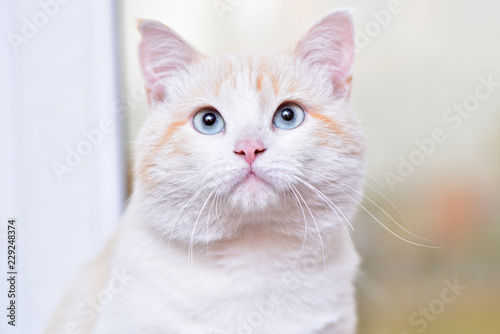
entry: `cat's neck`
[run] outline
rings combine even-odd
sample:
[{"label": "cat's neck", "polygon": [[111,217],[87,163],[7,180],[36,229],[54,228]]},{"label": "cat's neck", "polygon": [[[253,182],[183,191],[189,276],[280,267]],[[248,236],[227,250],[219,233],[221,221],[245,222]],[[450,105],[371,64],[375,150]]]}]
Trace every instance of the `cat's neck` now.
[{"label": "cat's neck", "polygon": [[344,230],[340,228],[327,231],[322,231],[321,235],[312,228],[300,236],[287,234],[272,228],[267,224],[248,225],[231,236],[216,241],[206,242],[192,242],[185,240],[178,240],[155,229],[153,225],[145,219],[144,215],[139,215],[129,207],[122,222],[122,230],[126,231],[127,243],[133,244],[135,240],[141,240],[140,248],[145,249],[155,257],[163,258],[178,257],[198,263],[208,263],[216,265],[230,261],[244,265],[251,264],[258,266],[265,264],[271,265],[275,262],[286,271],[297,263],[305,262],[318,266],[337,261],[342,258],[357,258],[354,250]]}]

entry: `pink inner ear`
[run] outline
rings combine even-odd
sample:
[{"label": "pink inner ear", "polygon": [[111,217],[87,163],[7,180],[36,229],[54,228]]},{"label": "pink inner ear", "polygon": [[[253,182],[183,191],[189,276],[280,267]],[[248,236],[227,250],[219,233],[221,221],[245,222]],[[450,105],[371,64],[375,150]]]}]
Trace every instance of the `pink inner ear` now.
[{"label": "pink inner ear", "polygon": [[139,47],[139,57],[143,75],[145,79],[149,102],[153,105],[165,99],[167,95],[165,87],[167,80],[176,73],[186,68],[186,66],[194,60],[198,54],[198,52],[173,31],[169,28],[156,21],[140,21],[139,28],[143,38]]},{"label": "pink inner ear", "polygon": [[354,53],[354,36],[352,16],[348,10],[338,10],[331,13],[326,16],[313,26],[299,42],[295,49],[295,53],[314,66],[318,65],[326,68],[330,75],[335,86],[350,87],[351,70]]}]

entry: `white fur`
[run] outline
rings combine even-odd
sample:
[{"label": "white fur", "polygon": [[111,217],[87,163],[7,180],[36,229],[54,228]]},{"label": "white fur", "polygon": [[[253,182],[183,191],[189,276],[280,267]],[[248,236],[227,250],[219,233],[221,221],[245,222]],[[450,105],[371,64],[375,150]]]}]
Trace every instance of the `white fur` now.
[{"label": "white fur", "polygon": [[[353,282],[358,262],[357,256],[349,241],[348,228],[360,194],[363,174],[363,139],[348,100],[352,55],[352,22],[347,11],[338,11],[328,15],[309,31],[296,47],[287,53],[244,56],[202,56],[168,28],[147,20],[140,25],[144,40],[141,46],[141,59],[153,109],[139,137],[136,150],[136,177],[133,196],[105,261],[108,275],[114,270],[126,269],[129,282],[91,321],[89,333],[204,333],[353,334],[356,321]],[[217,135],[204,135],[196,131],[191,122],[181,122],[204,106],[215,107],[224,117],[226,129]],[[283,101],[295,101],[306,110],[306,118],[300,126],[289,131],[272,127],[273,114]],[[252,167],[260,182],[244,182],[250,166],[234,151],[235,142],[249,138],[262,140],[267,150],[256,158]],[[312,110],[331,120],[339,128],[336,133],[322,120],[313,116]],[[88,325],[88,321],[77,314],[68,316],[65,321],[71,318]],[[160,53],[170,45],[172,49],[163,59]],[[60,320],[53,328],[62,328],[65,322]],[[273,79],[280,81],[277,94]],[[173,131],[164,142],[168,129]],[[232,75],[221,81],[226,72]],[[261,89],[254,87],[260,79]]]}]

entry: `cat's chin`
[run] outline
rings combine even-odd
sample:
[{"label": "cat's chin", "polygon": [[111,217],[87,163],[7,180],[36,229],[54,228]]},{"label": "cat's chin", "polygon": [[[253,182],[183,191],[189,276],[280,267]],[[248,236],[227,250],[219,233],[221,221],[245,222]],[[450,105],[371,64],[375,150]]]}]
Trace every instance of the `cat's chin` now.
[{"label": "cat's chin", "polygon": [[237,209],[246,212],[252,212],[264,210],[277,201],[277,196],[275,192],[269,184],[261,178],[251,172],[243,180],[234,187],[233,192],[230,198],[232,206]]}]

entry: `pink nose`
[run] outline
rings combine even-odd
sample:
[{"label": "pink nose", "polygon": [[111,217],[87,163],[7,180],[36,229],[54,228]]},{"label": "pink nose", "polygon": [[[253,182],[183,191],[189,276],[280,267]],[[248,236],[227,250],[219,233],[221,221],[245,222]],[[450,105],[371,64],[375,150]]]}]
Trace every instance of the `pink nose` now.
[{"label": "pink nose", "polygon": [[237,143],[234,152],[239,155],[244,155],[245,159],[250,166],[252,165],[256,158],[257,154],[263,153],[266,149],[263,144],[260,140],[245,140]]}]

